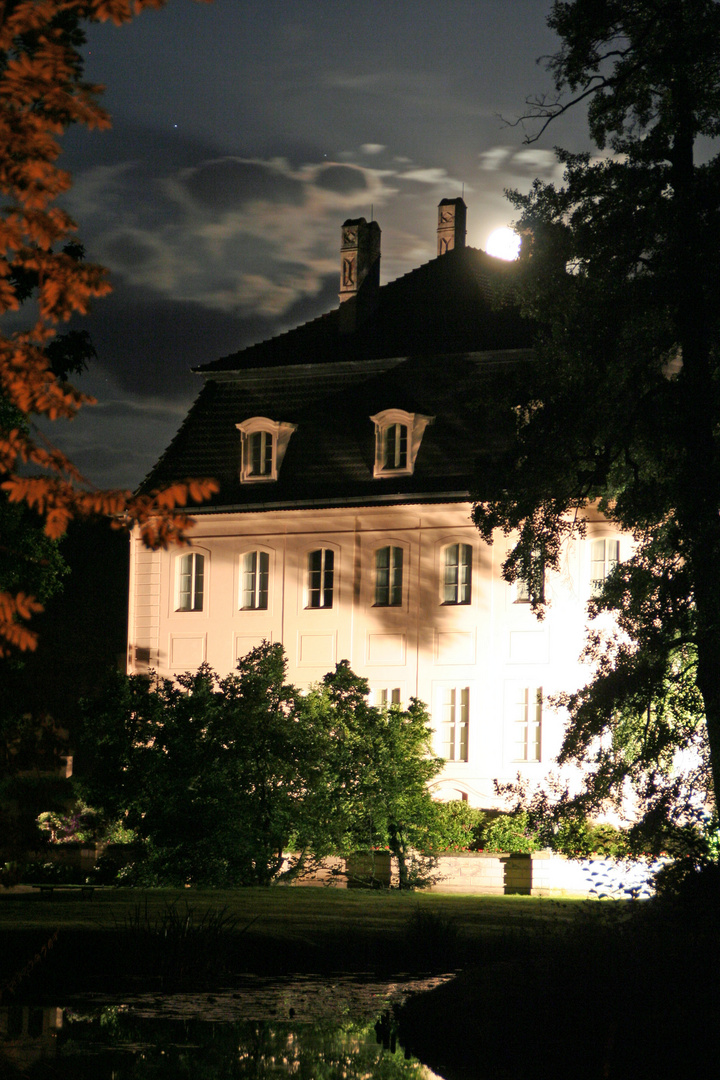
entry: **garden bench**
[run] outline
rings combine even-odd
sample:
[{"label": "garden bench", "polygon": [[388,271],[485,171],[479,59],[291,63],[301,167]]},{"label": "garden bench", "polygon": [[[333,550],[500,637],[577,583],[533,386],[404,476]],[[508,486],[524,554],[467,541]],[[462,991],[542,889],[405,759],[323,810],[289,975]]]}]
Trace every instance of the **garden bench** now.
[{"label": "garden bench", "polygon": [[91,884],[81,884],[77,885],[69,884],[45,883],[43,884],[33,884],[32,887],[39,890],[41,894],[48,893],[52,894],[55,891],[62,891],[80,893],[81,898],[92,898],[93,893],[99,886]]}]

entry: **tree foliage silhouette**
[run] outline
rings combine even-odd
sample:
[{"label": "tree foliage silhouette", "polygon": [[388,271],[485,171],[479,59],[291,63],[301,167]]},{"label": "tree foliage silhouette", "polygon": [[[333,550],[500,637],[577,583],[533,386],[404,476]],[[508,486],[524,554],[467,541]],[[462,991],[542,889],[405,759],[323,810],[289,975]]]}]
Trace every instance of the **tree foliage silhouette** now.
[{"label": "tree foliage silhouette", "polygon": [[427,786],[444,764],[432,751],[432,733],[425,707],[413,699],[408,709],[372,707],[367,681],[355,675],[345,660],[307,693],[286,682],[287,662],[282,645],[264,642],[238,661],[236,670],[222,679],[206,664],[173,680],[111,674],[102,696],[81,705],[77,732],[76,781],[84,798],[114,819],[119,815],[144,841],[144,862],[136,869],[141,878],[166,884],[265,885],[297,876],[323,856],[387,846],[398,861],[400,888],[414,885],[412,849],[431,850],[441,842],[443,823]]},{"label": "tree foliage silhouette", "polygon": [[538,322],[537,362],[528,366],[523,386],[506,395],[507,450],[478,476],[475,521],[487,540],[496,528],[518,534],[503,569],[508,580],[526,576],[538,595],[542,565],[558,568],[563,541],[583,532],[583,508],[594,502],[612,522],[635,537],[635,554],[615,570],[592,610],[614,612],[618,631],[610,642],[601,633],[590,639],[587,656],[599,666],[591,686],[564,698],[571,719],[560,760],[591,763],[586,806],[591,809],[621,789],[628,774],[658,806],[677,750],[707,743],[713,791],[720,792],[720,324],[717,284],[720,270],[720,155],[713,153],[720,130],[720,4],[712,0],[576,0],[554,3],[548,22],[562,43],[549,62],[557,97],[530,99],[526,117],[542,132],[553,118],[580,101],[586,105],[590,135],[602,153],[596,157],[557,151],[565,172],[562,185],[535,182],[529,194],[510,193],[520,215],[523,307]]}]

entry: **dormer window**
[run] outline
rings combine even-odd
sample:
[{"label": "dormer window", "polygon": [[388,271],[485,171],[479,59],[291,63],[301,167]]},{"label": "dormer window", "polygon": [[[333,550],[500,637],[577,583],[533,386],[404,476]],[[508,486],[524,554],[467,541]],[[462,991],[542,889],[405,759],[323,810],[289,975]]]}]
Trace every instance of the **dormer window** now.
[{"label": "dormer window", "polygon": [[254,417],[236,425],[241,434],[241,460],[240,479],[242,483],[276,481],[291,436],[296,429],[296,425],[272,420],[266,417]]},{"label": "dormer window", "polygon": [[382,463],[383,471],[403,471],[407,469],[408,446],[408,425],[397,423],[389,425],[383,432]]},{"label": "dormer window", "polygon": [[273,467],[273,436],[271,432],[264,430],[251,433],[248,438],[249,458],[249,472],[252,477],[265,477],[271,475]]},{"label": "dormer window", "polygon": [[433,421],[433,417],[410,413],[397,409],[390,409],[369,417],[375,425],[375,457],[374,478],[402,475],[412,475],[417,455],[425,428]]}]

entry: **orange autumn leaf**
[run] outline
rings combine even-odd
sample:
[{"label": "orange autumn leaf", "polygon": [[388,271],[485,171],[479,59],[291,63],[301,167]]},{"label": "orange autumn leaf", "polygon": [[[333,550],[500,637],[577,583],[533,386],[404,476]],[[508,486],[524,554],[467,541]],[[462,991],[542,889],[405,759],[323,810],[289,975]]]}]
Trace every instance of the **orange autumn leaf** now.
[{"label": "orange autumn leaf", "polygon": [[[62,248],[76,236],[76,222],[53,201],[71,187],[71,174],[57,166],[60,149],[59,137],[73,124],[102,129],[110,125],[109,117],[98,101],[102,88],[82,80],[83,60],[67,28],[87,22],[127,23],[144,9],[161,9],[167,0],[17,0],[11,5],[0,1],[0,130],[0,313],[19,310],[22,300],[16,291],[16,275],[35,275],[37,316],[33,325],[0,338],[0,395],[19,415],[19,422],[0,432],[0,489],[10,502],[27,504],[41,516],[46,534],[59,538],[74,517],[109,516],[114,527],[130,528],[137,524],[146,543],[154,547],[185,542],[193,522],[181,508],[207,498],[217,489],[212,480],[191,481],[141,497],[126,491],[96,491],[62,452],[47,442],[31,424],[34,416],[70,419],[93,399],[55,377],[43,349],[56,333],[57,326],[74,315],[87,313],[90,302],[107,294],[111,288],[104,268],[73,258]],[[42,608],[31,595],[0,593],[0,656],[10,649],[34,649],[36,637],[23,623]],[[33,466],[42,470],[42,475],[27,475]]]}]

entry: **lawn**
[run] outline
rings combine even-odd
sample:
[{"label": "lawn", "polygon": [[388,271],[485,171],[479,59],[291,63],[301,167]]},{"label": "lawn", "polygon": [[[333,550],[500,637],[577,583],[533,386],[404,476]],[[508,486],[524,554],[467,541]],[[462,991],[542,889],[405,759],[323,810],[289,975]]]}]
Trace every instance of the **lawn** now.
[{"label": "lawn", "polygon": [[50,953],[26,982],[30,996],[43,986],[67,989],[88,989],[115,982],[126,985],[142,976],[146,983],[161,977],[168,986],[168,957],[181,957],[184,981],[193,980],[202,966],[206,984],[226,974],[348,971],[385,973],[449,969],[502,954],[511,939],[525,952],[530,941],[543,939],[585,912],[600,914],[604,905],[595,902],[518,897],[382,892],[304,887],[288,888],[218,890],[193,888],[148,890],[110,889],[85,900],[76,894],[0,894],[0,983],[13,977],[58,932]]},{"label": "lawn", "polygon": [[320,943],[324,937],[352,933],[392,935],[402,932],[410,915],[417,909],[435,912],[454,921],[470,939],[522,927],[528,929],[569,919],[579,910],[597,906],[597,902],[517,896],[487,896],[415,892],[409,893],[305,887],[287,888],[193,889],[109,889],[96,892],[91,900],[74,894],[0,893],[0,933],[10,930],[82,930],[115,929],[133,915],[138,905],[147,906],[150,917],[159,915],[168,904],[189,905],[197,912],[224,909],[241,927],[252,922],[254,933],[280,940],[312,940]]}]

